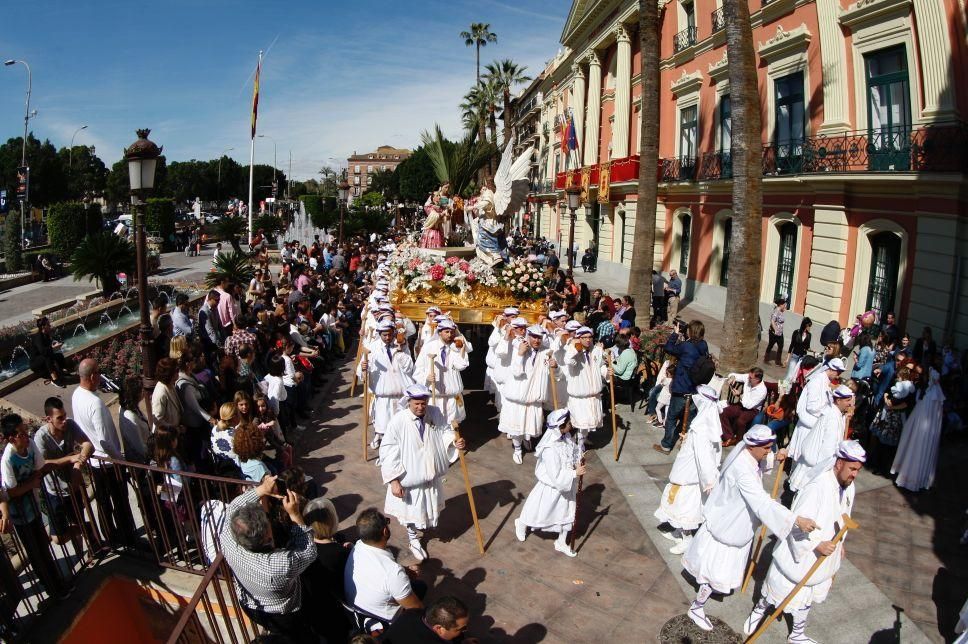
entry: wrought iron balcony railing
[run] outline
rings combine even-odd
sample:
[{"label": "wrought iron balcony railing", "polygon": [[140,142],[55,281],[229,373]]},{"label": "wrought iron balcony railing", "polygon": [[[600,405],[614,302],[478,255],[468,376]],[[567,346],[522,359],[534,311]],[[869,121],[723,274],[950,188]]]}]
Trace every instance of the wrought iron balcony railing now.
[{"label": "wrought iron balcony railing", "polygon": [[556,192],[555,181],[546,179],[542,181],[533,181],[531,184],[531,192],[535,194],[552,194]]},{"label": "wrought iron balcony railing", "polygon": [[[903,126],[850,132],[763,144],[763,172],[765,176],[775,176],[799,174],[864,172],[968,172],[968,123],[949,123],[916,127]],[[732,178],[732,165],[729,152],[714,152],[702,154],[695,177],[700,181]],[[690,180],[681,169],[662,173],[664,182]],[[663,164],[679,163],[679,159],[663,159]]]},{"label": "wrought iron balcony railing", "polygon": [[714,33],[725,28],[725,20],[724,9],[721,7],[711,13],[712,24],[712,28]]},{"label": "wrought iron balcony railing", "polygon": [[677,53],[697,43],[697,30],[695,26],[691,26],[677,33],[674,38],[674,51]]},{"label": "wrought iron balcony railing", "polygon": [[660,181],[667,182],[693,181],[696,179],[697,159],[694,157],[677,157],[661,159],[659,165]]}]

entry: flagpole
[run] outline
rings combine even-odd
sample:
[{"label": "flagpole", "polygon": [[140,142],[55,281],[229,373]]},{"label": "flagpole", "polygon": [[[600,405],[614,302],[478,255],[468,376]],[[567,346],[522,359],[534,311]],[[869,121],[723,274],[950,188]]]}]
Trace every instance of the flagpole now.
[{"label": "flagpole", "polygon": [[254,175],[254,153],[257,115],[257,106],[263,51],[260,50],[255,82],[252,119],[251,128],[250,151],[250,170],[249,183],[248,206],[248,222],[247,224],[248,234],[247,244],[253,239],[253,217]]}]

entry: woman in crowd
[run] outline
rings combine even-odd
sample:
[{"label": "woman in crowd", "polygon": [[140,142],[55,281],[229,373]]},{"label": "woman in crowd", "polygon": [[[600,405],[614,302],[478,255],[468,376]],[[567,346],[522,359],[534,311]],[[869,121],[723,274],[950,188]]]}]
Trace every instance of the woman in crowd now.
[{"label": "woman in crowd", "polygon": [[178,376],[178,369],[174,360],[166,357],[159,360],[155,368],[155,376],[156,382],[151,399],[151,408],[155,423],[155,428],[160,427],[176,431],[182,423],[182,405],[174,386]]},{"label": "woman in crowd", "polygon": [[303,516],[312,530],[317,554],[313,564],[301,575],[305,604],[313,607],[311,618],[312,627],[316,635],[328,642],[344,642],[349,629],[349,623],[339,602],[343,599],[344,572],[350,551],[336,538],[339,520],[334,504],[327,499],[317,498],[308,502],[303,510]]},{"label": "woman in crowd", "polygon": [[264,461],[263,452],[265,445],[265,440],[263,434],[253,422],[243,421],[239,425],[234,434],[233,447],[239,462],[242,473],[245,479],[258,483],[265,476],[272,473]]},{"label": "woman in crowd", "polygon": [[811,332],[812,326],[812,322],[810,318],[806,317],[802,320],[800,328],[792,333],[787,360],[787,371],[784,379],[791,383],[797,375],[800,363],[810,350],[812,337]]}]

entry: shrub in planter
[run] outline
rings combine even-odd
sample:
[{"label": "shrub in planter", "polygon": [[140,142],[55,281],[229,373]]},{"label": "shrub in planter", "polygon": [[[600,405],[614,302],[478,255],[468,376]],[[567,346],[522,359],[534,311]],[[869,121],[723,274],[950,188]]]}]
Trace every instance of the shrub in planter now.
[{"label": "shrub in planter", "polygon": [[7,213],[5,220],[4,242],[3,246],[6,265],[6,272],[11,273],[16,273],[23,269],[21,238],[21,229],[20,214],[12,209]]},{"label": "shrub in planter", "polygon": [[47,221],[48,236],[53,252],[62,257],[68,257],[84,238],[86,234],[97,231],[89,231],[87,217],[88,208],[84,203],[77,201],[54,203],[48,210]]},{"label": "shrub in planter", "polygon": [[175,218],[175,208],[174,203],[171,199],[163,198],[149,198],[145,207],[145,217],[146,233],[151,234],[157,233],[164,241],[164,245],[167,250],[174,250]]}]

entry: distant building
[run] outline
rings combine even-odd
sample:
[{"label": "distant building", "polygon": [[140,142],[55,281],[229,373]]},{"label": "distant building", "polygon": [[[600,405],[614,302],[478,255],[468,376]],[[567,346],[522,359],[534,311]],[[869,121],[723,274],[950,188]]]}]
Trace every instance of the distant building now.
[{"label": "distant building", "polygon": [[372,184],[372,174],[382,170],[393,171],[401,162],[410,156],[411,151],[407,149],[400,149],[385,145],[378,147],[376,151],[359,154],[355,151],[347,160],[347,178],[350,185],[350,193],[349,200],[352,201],[368,191],[368,187]]}]

